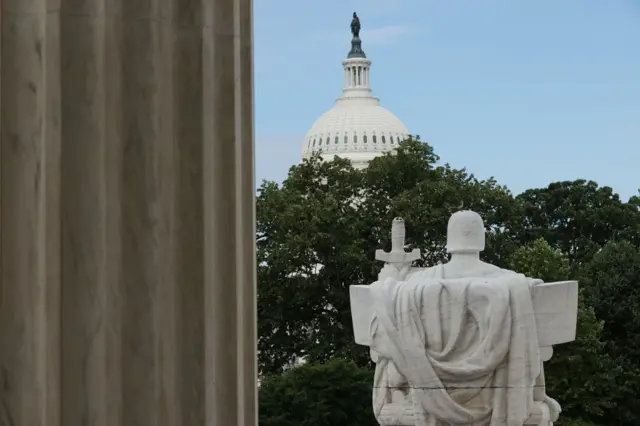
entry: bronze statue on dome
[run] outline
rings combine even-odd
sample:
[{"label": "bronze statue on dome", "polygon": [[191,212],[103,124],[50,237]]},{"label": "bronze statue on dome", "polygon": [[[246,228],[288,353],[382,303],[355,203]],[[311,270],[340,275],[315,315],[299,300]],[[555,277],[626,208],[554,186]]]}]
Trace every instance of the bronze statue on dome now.
[{"label": "bronze statue on dome", "polygon": [[356,13],[354,11],[353,16],[351,23],[351,31],[354,38],[359,36],[360,31],[361,27],[359,18]]}]

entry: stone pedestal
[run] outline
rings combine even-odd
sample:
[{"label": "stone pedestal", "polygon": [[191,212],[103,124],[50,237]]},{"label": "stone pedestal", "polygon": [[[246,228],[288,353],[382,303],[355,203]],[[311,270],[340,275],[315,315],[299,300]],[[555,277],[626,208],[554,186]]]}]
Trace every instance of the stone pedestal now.
[{"label": "stone pedestal", "polygon": [[153,426],[256,425],[256,323],[254,225],[252,0],[3,0],[1,12],[0,89],[0,298],[0,424],[26,426]]}]

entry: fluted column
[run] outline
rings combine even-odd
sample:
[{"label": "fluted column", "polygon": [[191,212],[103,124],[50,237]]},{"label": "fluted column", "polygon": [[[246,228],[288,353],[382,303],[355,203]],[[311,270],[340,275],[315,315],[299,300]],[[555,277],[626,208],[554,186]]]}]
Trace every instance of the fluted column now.
[{"label": "fluted column", "polygon": [[3,0],[1,12],[0,91],[0,241],[1,258],[0,357],[0,424],[32,426],[153,426],[256,425],[256,397],[255,216],[254,212],[252,0]]}]

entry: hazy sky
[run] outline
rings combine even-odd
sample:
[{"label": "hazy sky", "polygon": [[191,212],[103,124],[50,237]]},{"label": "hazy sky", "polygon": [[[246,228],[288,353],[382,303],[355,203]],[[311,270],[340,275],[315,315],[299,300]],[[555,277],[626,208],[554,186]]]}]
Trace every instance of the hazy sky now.
[{"label": "hazy sky", "polygon": [[255,0],[255,56],[257,179],[283,180],[290,166],[301,158],[302,138],[317,118],[341,95],[343,76],[341,61],[350,49],[350,18],[355,10],[361,18],[363,49],[372,61],[372,90],[384,106],[398,116],[412,133],[431,143],[442,160],[458,168],[465,167],[482,179],[493,176],[516,193],[554,181],[586,178],[614,188],[625,200],[640,188],[640,0]]}]

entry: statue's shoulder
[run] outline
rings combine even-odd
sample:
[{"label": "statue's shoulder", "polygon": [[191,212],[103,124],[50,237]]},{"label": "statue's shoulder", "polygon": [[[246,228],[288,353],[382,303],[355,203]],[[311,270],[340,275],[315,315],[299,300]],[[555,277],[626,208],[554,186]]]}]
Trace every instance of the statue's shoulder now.
[{"label": "statue's shoulder", "polygon": [[434,266],[428,267],[419,267],[411,268],[407,275],[406,280],[408,281],[412,279],[424,279],[443,278],[443,265],[439,264]]},{"label": "statue's shoulder", "polygon": [[482,262],[481,261],[482,266],[481,268],[481,272],[485,275],[489,276],[498,275],[513,274],[517,274],[517,272],[507,269],[501,268],[497,266],[488,263]]},{"label": "statue's shoulder", "polygon": [[423,268],[412,268],[407,278],[421,279],[446,278],[459,278],[482,277],[490,278],[518,273],[484,262],[480,262],[470,269],[463,269],[447,263]]},{"label": "statue's shoulder", "polygon": [[480,262],[471,269],[463,269],[457,268],[450,264],[440,264],[430,267],[412,268],[407,275],[406,280],[415,280],[441,278],[461,278],[480,277],[487,278],[502,277],[506,275],[517,275],[517,272],[508,269],[504,269],[494,265],[484,262]]}]

